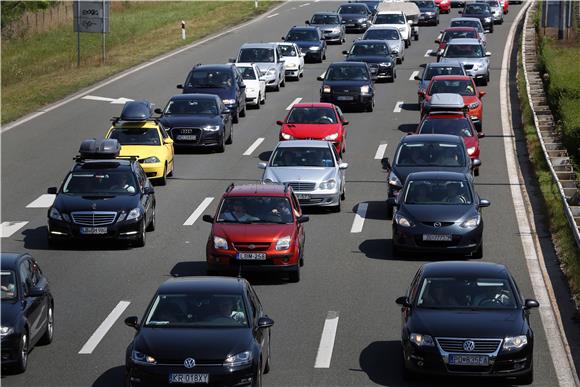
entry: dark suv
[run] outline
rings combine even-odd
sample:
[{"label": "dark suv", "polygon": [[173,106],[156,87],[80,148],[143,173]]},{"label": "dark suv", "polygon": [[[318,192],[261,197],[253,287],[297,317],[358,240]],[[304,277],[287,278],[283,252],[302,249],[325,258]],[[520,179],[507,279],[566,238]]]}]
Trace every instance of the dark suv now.
[{"label": "dark suv", "polygon": [[305,59],[314,62],[322,62],[326,57],[326,51],[327,45],[321,30],[317,27],[310,26],[306,27],[300,27],[294,26],[289,31],[285,37],[281,37],[283,41],[295,43],[305,55]]},{"label": "dark suv", "polygon": [[245,87],[242,76],[234,64],[213,64],[211,65],[197,65],[190,71],[184,84],[178,84],[177,89],[183,89],[183,94],[197,93],[214,94],[220,97],[227,108],[231,111],[232,117],[234,123],[238,123],[238,117],[244,117],[246,114],[246,102]]},{"label": "dark suv", "polygon": [[331,64],[323,76],[319,76],[317,79],[323,81],[320,93],[320,102],[326,102],[333,103],[340,106],[349,106],[362,107],[368,111],[372,112],[374,108],[374,85],[370,69],[366,62],[337,62]]}]

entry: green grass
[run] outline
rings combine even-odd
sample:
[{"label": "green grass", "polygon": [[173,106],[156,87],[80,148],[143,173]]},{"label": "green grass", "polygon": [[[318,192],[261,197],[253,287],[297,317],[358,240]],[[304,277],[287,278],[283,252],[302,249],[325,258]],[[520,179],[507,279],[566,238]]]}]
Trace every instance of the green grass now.
[{"label": "green grass", "polygon": [[[9,122],[80,89],[144,61],[249,19],[271,7],[275,1],[259,1],[259,7],[255,10],[253,1],[219,1],[143,2],[125,1],[112,3],[110,23],[110,33],[106,35],[107,60],[105,65],[101,65],[101,34],[81,34],[81,68],[76,67],[76,35],[70,26],[61,27],[50,32],[11,39],[2,39],[1,48],[2,123]],[[187,40],[181,40],[180,20],[186,20]],[[224,52],[224,62],[228,58]]]}]

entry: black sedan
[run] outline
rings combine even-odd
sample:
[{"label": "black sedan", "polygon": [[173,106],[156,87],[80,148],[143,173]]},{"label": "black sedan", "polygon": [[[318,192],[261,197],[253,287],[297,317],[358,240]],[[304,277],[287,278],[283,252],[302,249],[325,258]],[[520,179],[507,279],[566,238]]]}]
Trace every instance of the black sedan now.
[{"label": "black sedan", "polygon": [[0,273],[1,283],[1,325],[0,329],[1,345],[1,365],[9,367],[14,371],[20,373],[26,371],[28,360],[28,354],[36,344],[45,345],[52,343],[54,328],[54,300],[49,288],[48,282],[34,258],[28,254],[10,253],[1,253]]},{"label": "black sedan", "polygon": [[355,42],[349,51],[343,51],[343,54],[347,56],[346,59],[347,62],[364,62],[368,64],[371,71],[372,80],[387,80],[390,82],[394,82],[396,75],[396,60],[393,56],[387,42],[383,40],[360,40]]},{"label": "black sedan", "polygon": [[523,299],[513,278],[505,266],[493,263],[473,262],[436,262],[423,265],[416,274],[406,295],[395,300],[402,308],[402,340],[405,376],[411,377],[417,374],[456,375],[477,377],[515,377],[518,384],[531,384],[533,380],[533,348],[534,336],[529,321],[530,309],[540,306],[534,299]]},{"label": "black sedan", "polygon": [[[438,171],[458,172],[464,174],[470,174],[473,170],[481,165],[481,161],[477,159],[471,161],[467,153],[463,140],[458,136],[434,134],[428,134],[420,136],[409,135],[402,138],[396,150],[392,164],[387,157],[382,159],[383,168],[389,172],[387,181],[388,189],[388,198],[396,199],[408,175],[413,172]],[[393,207],[387,204],[387,217],[392,217]]]},{"label": "black sedan", "polygon": [[268,373],[270,366],[270,328],[274,323],[264,312],[257,296],[250,284],[245,279],[224,277],[185,277],[169,279],[162,284],[149,305],[141,322],[135,317],[128,317],[124,322],[138,331],[127,349],[126,356],[127,386],[159,386],[177,383],[196,383],[225,386],[261,386],[262,373]]},{"label": "black sedan", "polygon": [[372,24],[373,13],[365,3],[349,3],[340,5],[337,11],[341,18],[347,32],[365,32]]},{"label": "black sedan", "polygon": [[283,41],[295,43],[305,55],[304,59],[308,61],[321,63],[326,57],[326,51],[327,47],[325,39],[321,29],[317,27],[313,26],[300,27],[294,26],[289,31],[285,37],[281,37]]},{"label": "black sedan", "polygon": [[393,217],[393,245],[393,254],[397,256],[402,252],[441,252],[468,255],[474,258],[481,258],[483,254],[482,232],[484,227],[480,209],[491,205],[488,200],[480,199],[473,187],[473,178],[469,175],[453,172],[416,172],[408,175],[407,179],[396,200],[389,199],[389,205],[394,205],[397,209]]},{"label": "black sedan", "polygon": [[412,0],[418,6],[420,13],[418,23],[420,25],[431,25],[435,26],[439,25],[439,8],[433,0]]},{"label": "black sedan", "polygon": [[490,7],[488,3],[480,2],[475,3],[467,3],[462,11],[458,12],[463,16],[461,17],[477,18],[480,20],[483,26],[484,30],[493,33],[494,28],[493,15]]},{"label": "black sedan", "polygon": [[180,94],[172,97],[164,109],[155,109],[156,113],[161,114],[160,121],[173,140],[175,147],[211,147],[222,153],[225,149],[225,144],[231,144],[233,127],[230,109],[226,108],[219,96],[211,94]]},{"label": "black sedan", "polygon": [[316,79],[323,81],[320,93],[320,102],[329,102],[342,107],[349,106],[354,106],[361,107],[372,113],[374,107],[374,85],[369,66],[363,62],[336,62],[331,64],[323,76],[320,76]]}]

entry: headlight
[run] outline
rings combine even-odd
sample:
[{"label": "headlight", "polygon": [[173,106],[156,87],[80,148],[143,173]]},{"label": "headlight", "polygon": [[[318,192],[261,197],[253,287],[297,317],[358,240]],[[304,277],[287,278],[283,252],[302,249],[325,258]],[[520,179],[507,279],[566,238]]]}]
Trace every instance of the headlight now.
[{"label": "headlight", "polygon": [[476,63],[474,64],[473,65],[472,70],[476,70],[475,71],[479,69],[480,67],[480,65]]},{"label": "headlight", "polygon": [[226,239],[218,236],[214,236],[214,248],[217,249],[222,249],[227,250],[228,248],[228,244]]},{"label": "headlight", "polygon": [[313,51],[317,51],[321,49],[321,47],[317,46],[313,46],[309,47],[309,50]]},{"label": "headlight", "polygon": [[268,74],[273,75],[276,73],[276,69],[274,68],[270,68],[267,72]]},{"label": "headlight", "polygon": [[392,51],[392,53],[397,54],[399,53],[399,48],[393,48]]},{"label": "headlight", "polygon": [[491,17],[486,17],[485,20],[487,22],[491,22]]},{"label": "headlight", "polygon": [[12,327],[4,326],[0,326],[0,337],[5,337],[13,333],[14,333],[14,329]]},{"label": "headlight", "polygon": [[510,337],[506,337],[504,340],[503,349],[508,351],[520,349],[527,345],[527,336],[525,335],[519,335],[521,336]]},{"label": "headlight", "polygon": [[134,362],[142,364],[147,364],[152,365],[156,364],[156,359],[151,356],[146,355],[138,351],[133,350],[132,353],[131,357]]},{"label": "headlight", "polygon": [[366,18],[359,18],[357,21],[360,23],[364,23],[366,20]]},{"label": "headlight", "polygon": [[267,178],[263,180],[262,183],[265,184],[272,184],[276,183],[271,179]]},{"label": "headlight", "polygon": [[138,208],[133,208],[128,214],[126,218],[126,220],[138,219],[140,217],[141,213],[140,209]]},{"label": "headlight", "polygon": [[282,138],[286,140],[291,140],[295,138],[291,135],[287,133],[281,133]]},{"label": "headlight", "polygon": [[223,99],[224,100],[222,102],[226,105],[232,105],[236,103],[236,100],[234,99]]},{"label": "headlight", "polygon": [[395,187],[399,188],[403,186],[402,185],[400,179],[392,172],[391,171],[388,177],[388,184]]},{"label": "headlight", "polygon": [[331,93],[331,87],[329,86],[325,86],[327,85],[323,86],[323,93]]},{"label": "headlight", "polygon": [[202,130],[207,131],[214,132],[219,130],[220,128],[220,126],[216,125],[209,125],[202,128],[204,129]]},{"label": "headlight", "polygon": [[290,247],[291,238],[290,236],[286,236],[281,238],[277,241],[275,249],[279,251],[280,250],[288,250]]},{"label": "headlight", "polygon": [[336,180],[334,179],[329,179],[329,180],[322,182],[319,184],[319,188],[324,190],[328,190],[333,189],[336,187]]},{"label": "headlight", "polygon": [[471,147],[467,148],[468,155],[470,155],[470,156],[474,154],[476,149],[476,147]]},{"label": "headlight", "polygon": [[63,218],[61,214],[56,208],[52,207],[51,208],[49,212],[49,217],[56,220],[63,220]]},{"label": "headlight", "polygon": [[435,345],[433,338],[429,335],[418,334],[416,333],[411,333],[410,337],[410,341],[414,343],[419,346],[429,346],[431,347]]},{"label": "headlight", "polygon": [[395,222],[399,225],[405,227],[413,227],[414,225],[410,220],[403,216],[397,213],[395,216]]},{"label": "headlight", "polygon": [[145,163],[159,163],[160,161],[160,159],[155,156],[145,158],[142,162]]},{"label": "headlight", "polygon": [[464,221],[461,225],[461,227],[466,228],[473,228],[478,227],[481,221],[481,217],[480,214],[475,215],[477,216],[468,219]]},{"label": "headlight", "polygon": [[380,66],[389,67],[391,67],[392,63],[390,62],[383,62],[385,63],[380,63]]},{"label": "headlight", "polygon": [[338,133],[334,133],[332,134],[331,134],[325,137],[324,140],[329,141],[333,141],[337,139],[339,134]]},{"label": "headlight", "polygon": [[227,357],[224,362],[224,366],[230,367],[234,367],[251,364],[252,360],[252,354],[250,351],[247,351],[236,354],[237,355],[232,355]]},{"label": "headlight", "polygon": [[297,68],[297,64],[295,63],[288,63],[287,66],[288,69],[293,69]]},{"label": "headlight", "polygon": [[370,87],[367,85],[363,86],[361,86],[360,89],[361,93],[364,94],[368,94],[370,90]]},{"label": "headlight", "polygon": [[474,109],[478,107],[479,106],[479,102],[474,102],[468,105],[468,109]]},{"label": "headlight", "polygon": [[470,116],[472,120],[476,121],[480,118],[479,117],[475,116]]}]

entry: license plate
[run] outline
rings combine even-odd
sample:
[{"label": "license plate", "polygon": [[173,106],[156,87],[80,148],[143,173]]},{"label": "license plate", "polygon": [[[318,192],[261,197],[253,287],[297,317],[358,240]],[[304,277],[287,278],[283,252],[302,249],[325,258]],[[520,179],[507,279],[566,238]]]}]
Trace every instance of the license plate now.
[{"label": "license plate", "polygon": [[423,241],[451,241],[452,239],[452,235],[446,234],[423,234]]},{"label": "license plate", "polygon": [[349,101],[354,100],[354,97],[352,96],[339,96],[338,95],[337,100],[342,101]]},{"label": "license plate", "polygon": [[356,24],[348,23],[347,22],[346,27],[354,27],[355,25]]},{"label": "license plate", "polygon": [[236,257],[237,260],[266,260],[267,255],[264,253],[238,253]]},{"label": "license plate", "polygon": [[193,384],[209,384],[209,374],[169,374],[169,383]]},{"label": "license plate", "polygon": [[452,365],[478,366],[489,366],[489,357],[484,355],[473,355],[453,354],[449,354],[449,364]]},{"label": "license plate", "polygon": [[195,135],[178,135],[177,138],[177,140],[180,140],[193,141],[197,139],[197,136]]},{"label": "license plate", "polygon": [[307,194],[297,194],[297,198],[302,200],[307,200],[311,199],[311,195]]},{"label": "license plate", "polygon": [[83,234],[91,235],[102,234],[107,234],[108,230],[107,227],[81,227],[80,229],[80,233]]}]

